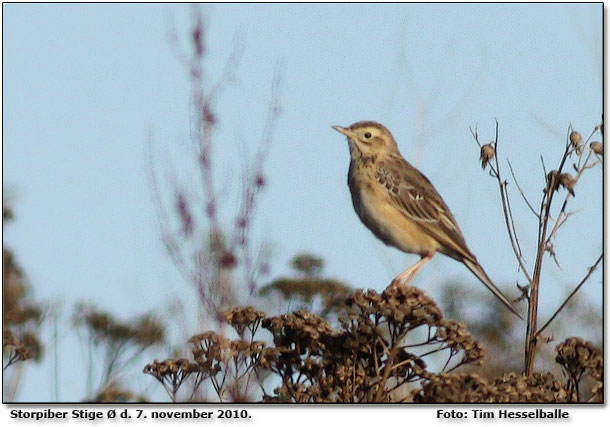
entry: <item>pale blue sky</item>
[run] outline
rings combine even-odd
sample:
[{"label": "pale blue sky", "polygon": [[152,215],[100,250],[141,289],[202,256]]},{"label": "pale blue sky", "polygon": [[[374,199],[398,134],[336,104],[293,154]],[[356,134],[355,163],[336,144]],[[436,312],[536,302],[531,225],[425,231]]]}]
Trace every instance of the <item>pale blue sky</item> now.
[{"label": "pale blue sky", "polygon": [[[326,274],[357,286],[382,290],[394,276],[418,258],[384,246],[359,222],[352,207],[345,179],[349,160],[346,139],[329,127],[367,119],[383,122],[394,134],[403,154],[430,178],[454,213],[471,248],[492,278],[511,294],[515,293],[509,284],[520,278],[505,232],[496,184],[481,170],[469,127],[478,125],[483,142],[493,139],[494,117],[500,122],[501,160],[509,156],[528,195],[537,203],[543,181],[539,157],[543,152],[548,166],[558,163],[569,123],[586,136],[599,121],[602,111],[602,5],[567,4],[439,5],[250,4],[204,6],[208,27],[209,73],[217,77],[237,31],[243,38],[243,57],[234,83],[219,103],[219,164],[237,173],[241,140],[253,153],[261,134],[274,71],[282,69],[282,111],[266,168],[268,184],[257,217],[258,236],[265,235],[273,248],[271,277],[289,273],[289,258],[302,251],[311,251],[326,259]],[[187,76],[166,36],[171,21],[182,35],[190,28],[189,8],[183,5],[35,5],[4,4],[3,15],[3,186],[13,191],[16,220],[5,232],[5,242],[14,248],[29,277],[37,298],[59,300],[67,311],[76,301],[88,300],[125,318],[148,309],[162,310],[169,297],[192,298],[192,292],[181,282],[161,245],[146,170],[146,141],[149,134],[160,153],[170,153],[173,168],[179,167],[188,139],[189,97]],[[600,168],[587,174],[577,189],[573,207],[581,209],[564,228],[556,246],[563,272],[547,261],[545,314],[559,303],[566,288],[579,280],[601,251],[602,200]],[[437,299],[443,282],[451,277],[482,286],[464,267],[449,258],[438,256],[419,273],[414,284],[423,286]],[[48,363],[27,372],[21,400],[49,400],[50,384],[51,372]],[[535,223],[515,192],[513,202],[528,262],[532,264]],[[82,398],[82,381],[63,379],[61,399],[72,400]],[[593,306],[601,306],[601,276],[598,271],[586,287]],[[69,336],[60,354],[60,363],[82,363]]]}]

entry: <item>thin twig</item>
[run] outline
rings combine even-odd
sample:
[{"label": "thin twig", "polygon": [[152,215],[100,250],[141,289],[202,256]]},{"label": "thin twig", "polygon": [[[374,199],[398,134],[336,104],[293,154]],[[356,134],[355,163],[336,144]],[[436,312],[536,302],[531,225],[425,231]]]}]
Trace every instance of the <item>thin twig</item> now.
[{"label": "thin twig", "polygon": [[[531,277],[530,277],[524,262],[518,238],[514,226],[514,222],[508,199],[508,194],[506,190],[506,182],[502,180],[498,158],[498,144],[499,126],[496,119],[494,147],[495,153],[495,162],[489,162],[490,171],[490,175],[497,179],[500,192],[506,228],[513,251],[521,270],[529,282],[531,282]],[[471,127],[471,134],[480,148],[482,146],[478,138],[478,133],[475,127],[474,131]]]},{"label": "thin twig", "polygon": [[[570,212],[566,213],[567,204],[571,197],[573,197],[569,191],[565,198],[556,221],[553,228],[549,234],[549,236],[547,239],[547,243],[551,241],[554,237],[559,229],[574,212]],[[575,186],[577,184],[584,171],[590,167],[588,167],[588,162],[591,156],[591,152],[590,150],[584,162],[583,166],[580,167],[583,155],[579,156],[578,164],[576,168],[577,172],[574,178],[575,182]],[[595,165],[595,162],[592,164]]]},{"label": "thin twig", "polygon": [[543,173],[544,174],[543,179],[546,181],[548,174],[545,164],[544,159],[542,155],[540,155],[541,165],[542,165]]},{"label": "thin twig", "polygon": [[539,218],[539,214],[533,207],[525,195],[525,194],[518,181],[514,173],[514,171],[510,162],[511,161],[507,159],[507,161],[511,174],[516,185],[523,199],[529,208],[535,216]]},{"label": "thin twig", "polygon": [[566,146],[556,174],[552,174],[549,179],[545,176],[547,182],[544,195],[541,201],[540,214],[538,228],[537,249],[533,275],[530,284],[530,295],[528,307],[528,311],[525,346],[525,372],[528,377],[533,373],[535,356],[537,343],[537,326],[538,304],[539,289],[542,267],[542,263],[548,242],[547,237],[547,230],[550,217],[550,212],[555,190],[559,176],[568,158],[571,153],[569,135],[571,131],[570,125],[566,137]]},{"label": "thin twig", "polygon": [[554,313],[549,319],[536,333],[537,336],[541,334],[564,308],[572,297],[573,297],[596,269],[603,258],[603,252],[602,252],[595,263],[590,267],[588,268],[588,272],[566,299]]}]

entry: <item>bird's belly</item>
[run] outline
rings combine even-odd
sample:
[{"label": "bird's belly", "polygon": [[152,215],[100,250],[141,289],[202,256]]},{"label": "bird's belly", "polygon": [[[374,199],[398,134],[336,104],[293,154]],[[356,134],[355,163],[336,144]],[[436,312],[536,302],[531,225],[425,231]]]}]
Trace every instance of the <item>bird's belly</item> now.
[{"label": "bird's belly", "polygon": [[399,211],[390,198],[381,191],[372,186],[370,187],[362,187],[358,194],[354,193],[353,201],[355,209],[361,220],[380,240],[405,252],[423,255],[438,250],[437,242],[426,233],[415,223]]}]

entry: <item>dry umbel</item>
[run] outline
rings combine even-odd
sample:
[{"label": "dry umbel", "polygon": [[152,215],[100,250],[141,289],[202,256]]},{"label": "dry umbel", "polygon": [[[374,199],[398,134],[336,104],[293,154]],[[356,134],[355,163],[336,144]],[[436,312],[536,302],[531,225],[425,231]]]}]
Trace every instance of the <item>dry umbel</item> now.
[{"label": "dry umbel", "polygon": [[[303,310],[288,314],[264,318],[262,313],[252,307],[237,307],[226,312],[225,317],[241,338],[231,340],[211,331],[194,336],[190,341],[193,348],[193,362],[198,368],[194,386],[199,387],[203,381],[209,380],[221,401],[231,401],[253,399],[249,384],[258,383],[262,392],[262,400],[269,402],[386,402],[411,400],[407,389],[431,374],[428,370],[428,360],[441,361],[442,371],[449,372],[463,365],[481,362],[485,350],[470,334],[464,324],[444,319],[435,302],[419,289],[408,286],[392,287],[380,294],[372,290],[352,292],[344,301],[345,310],[339,322],[340,327],[334,328],[323,318]],[[160,380],[174,399],[180,386],[184,383],[179,370],[171,371],[170,366],[191,366],[182,360],[178,363],[170,361],[149,364],[145,371]],[[254,340],[257,329],[251,326],[259,324],[272,335],[272,344]],[[254,331],[246,340],[244,334],[246,330]]]},{"label": "dry umbel", "polygon": [[[357,290],[344,299],[345,311],[336,328],[323,318],[303,310],[271,317],[252,307],[239,307],[226,311],[224,316],[240,337],[233,340],[211,331],[191,337],[193,360],[172,359],[147,365],[145,372],[158,378],[175,402],[179,388],[190,378],[194,380],[189,400],[201,400],[202,383],[209,383],[220,401],[311,402],[473,402],[513,403],[540,402],[580,402],[578,387],[573,385],[586,374],[592,379],[592,396],[601,396],[601,357],[591,344],[578,338],[571,338],[557,347],[557,360],[564,368],[568,382],[559,381],[549,373],[524,376],[511,373],[491,380],[475,373],[452,373],[456,368],[468,366],[473,370],[483,359],[486,350],[471,334],[464,323],[444,318],[436,303],[421,290],[408,286],[391,286],[381,293],[371,290]],[[256,340],[264,328],[271,334],[271,341]],[[254,331],[247,337],[246,330]]]},{"label": "dry umbel", "polygon": [[422,388],[413,392],[413,401],[419,403],[503,403],[568,402],[569,392],[565,384],[554,379],[551,374],[536,374],[529,377],[512,374],[507,374],[492,381],[483,378],[476,374],[447,374],[433,375],[422,382]]},{"label": "dry umbel", "polygon": [[564,375],[568,381],[568,386],[571,392],[576,396],[574,400],[579,401],[581,393],[580,388],[580,384],[585,376],[590,377],[594,384],[592,388],[590,399],[602,396],[603,366],[603,360],[600,351],[593,346],[593,344],[578,337],[570,337],[561,343],[556,347],[557,355],[555,361],[561,365]]}]

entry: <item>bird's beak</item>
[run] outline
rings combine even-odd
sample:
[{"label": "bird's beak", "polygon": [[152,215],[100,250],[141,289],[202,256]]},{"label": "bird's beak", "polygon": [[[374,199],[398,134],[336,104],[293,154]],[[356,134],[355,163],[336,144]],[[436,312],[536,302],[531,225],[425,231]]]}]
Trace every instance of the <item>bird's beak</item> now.
[{"label": "bird's beak", "polygon": [[341,133],[349,138],[350,137],[354,134],[353,133],[349,128],[345,128],[338,126],[332,126],[333,129]]}]

